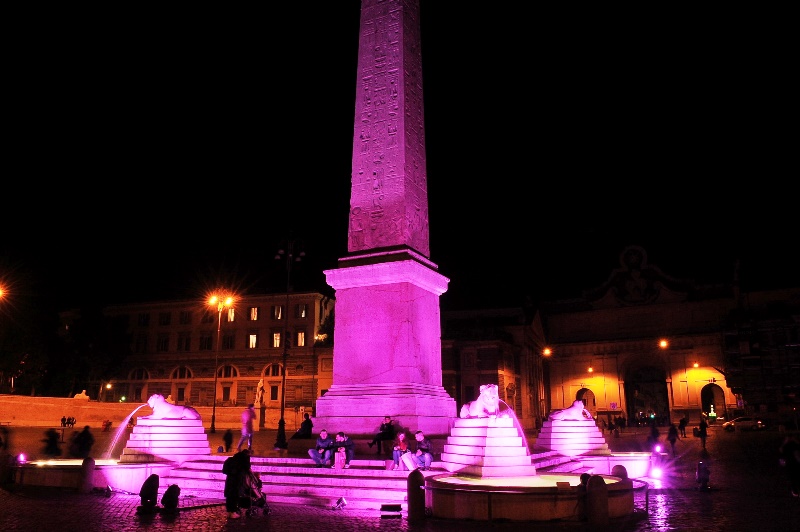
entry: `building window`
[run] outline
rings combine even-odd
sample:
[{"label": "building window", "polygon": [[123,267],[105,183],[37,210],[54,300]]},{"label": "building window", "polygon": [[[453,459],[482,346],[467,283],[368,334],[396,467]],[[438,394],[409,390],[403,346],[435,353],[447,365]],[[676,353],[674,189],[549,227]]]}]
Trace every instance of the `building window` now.
[{"label": "building window", "polygon": [[190,352],[191,336],[189,333],[180,333],[178,336],[177,350],[181,352]]},{"label": "building window", "polygon": [[162,326],[166,326],[170,325],[171,321],[171,313],[169,312],[160,312],[159,315],[159,325]]},{"label": "building window", "polygon": [[233,308],[228,308],[227,311],[226,316],[226,320],[229,324],[230,323],[235,321],[235,309]]},{"label": "building window", "polygon": [[157,352],[165,352],[169,351],[169,335],[160,335],[157,340]]},{"label": "building window", "polygon": [[276,401],[278,400],[278,396],[279,388],[277,385],[271,385],[270,388],[270,400],[272,401]]},{"label": "building window", "polygon": [[258,335],[255,333],[250,333],[248,339],[248,346],[250,349],[254,349],[258,347]]},{"label": "building window", "polygon": [[217,375],[220,378],[231,378],[238,377],[238,370],[234,367],[230,365],[226,365],[219,368]]},{"label": "building window", "polygon": [[274,377],[281,376],[281,365],[279,364],[273,364],[269,366],[268,371],[268,375]]},{"label": "building window", "polygon": [[306,345],[305,342],[305,331],[297,331],[296,336],[296,346],[299,347],[303,347]]},{"label": "building window", "polygon": [[150,317],[150,313],[140,313],[138,316],[137,322],[139,327],[145,327],[149,326]]},{"label": "building window", "polygon": [[134,345],[134,352],[140,354],[147,353],[147,346],[148,338],[146,334],[139,334],[136,338]]},{"label": "building window", "polygon": [[207,310],[206,310],[203,315],[201,322],[205,324],[208,323],[212,323],[216,322],[217,313],[212,313],[211,311]]},{"label": "building window", "polygon": [[304,303],[301,303],[296,305],[295,310],[295,317],[298,318],[306,318],[308,314],[308,304]]},{"label": "building window", "polygon": [[273,332],[272,335],[272,347],[277,348],[281,347],[281,333],[279,332]]},{"label": "building window", "polygon": [[279,320],[283,319],[283,306],[281,305],[273,305],[271,308],[271,313],[273,320]]},{"label": "building window", "polygon": [[204,351],[211,350],[213,343],[211,334],[203,334],[199,339],[199,350]]},{"label": "building window", "polygon": [[250,307],[249,310],[249,320],[252,321],[258,321],[259,307]]},{"label": "building window", "polygon": [[190,379],[194,376],[192,372],[188,367],[182,366],[175,369],[172,374],[170,378],[173,379]]},{"label": "building window", "polygon": [[227,333],[223,335],[222,342],[222,348],[228,350],[234,349],[235,343],[235,333]]},{"label": "building window", "polygon": [[130,380],[149,380],[149,374],[146,369],[142,368],[137,368],[131,372],[130,376]]},{"label": "building window", "polygon": [[182,325],[190,325],[191,323],[192,315],[191,311],[181,311],[179,315],[179,323]]}]

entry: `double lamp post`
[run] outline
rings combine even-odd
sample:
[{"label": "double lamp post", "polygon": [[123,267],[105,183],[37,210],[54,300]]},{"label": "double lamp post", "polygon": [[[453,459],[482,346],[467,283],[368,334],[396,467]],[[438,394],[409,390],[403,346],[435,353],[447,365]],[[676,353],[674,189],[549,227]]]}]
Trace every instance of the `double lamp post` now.
[{"label": "double lamp post", "polygon": [[285,430],[285,397],[287,366],[287,362],[289,354],[290,344],[288,321],[290,314],[291,271],[293,262],[300,262],[305,255],[301,250],[295,257],[294,248],[294,241],[290,239],[287,243],[287,250],[279,249],[274,259],[278,260],[285,259],[285,263],[287,275],[286,298],[283,333],[282,338],[283,345],[282,364],[282,376],[280,410],[280,415],[276,440],[274,447],[275,451],[289,448]]}]

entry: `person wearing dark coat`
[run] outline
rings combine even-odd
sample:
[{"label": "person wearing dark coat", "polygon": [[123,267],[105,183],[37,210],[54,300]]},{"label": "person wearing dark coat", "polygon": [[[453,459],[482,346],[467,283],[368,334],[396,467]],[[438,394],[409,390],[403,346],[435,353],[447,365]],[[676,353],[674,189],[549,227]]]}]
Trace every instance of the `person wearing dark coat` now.
[{"label": "person wearing dark coat", "polygon": [[222,471],[226,476],[224,487],[224,491],[226,510],[230,519],[237,519],[241,517],[240,508],[240,499],[245,477],[249,474],[250,468],[250,452],[246,449],[238,452],[224,461]]},{"label": "person wearing dark coat", "polygon": [[297,431],[292,435],[290,439],[309,439],[313,438],[313,424],[308,413],[304,413],[304,419],[301,424]]},{"label": "person wearing dark coat", "polygon": [[390,416],[385,416],[382,424],[380,425],[378,434],[376,434],[372,441],[368,443],[368,444],[371,449],[373,445],[377,445],[377,454],[381,454],[381,442],[385,441],[388,442],[392,442],[395,437],[395,429],[392,420]]},{"label": "person wearing dark coat", "polygon": [[233,438],[233,434],[231,430],[232,429],[227,429],[223,436],[224,448],[226,453],[229,452],[232,445]]}]

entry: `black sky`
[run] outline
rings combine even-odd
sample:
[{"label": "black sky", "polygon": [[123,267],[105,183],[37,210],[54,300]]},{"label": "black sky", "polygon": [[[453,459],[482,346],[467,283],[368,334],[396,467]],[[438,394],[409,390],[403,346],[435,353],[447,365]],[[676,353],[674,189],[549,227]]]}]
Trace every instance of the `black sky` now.
[{"label": "black sky", "polygon": [[[422,42],[432,261],[451,282],[441,301],[444,308],[574,297],[606,280],[625,245],[642,245],[651,261],[671,276],[706,282],[729,281],[740,258],[743,281],[754,287],[798,285],[795,144],[788,132],[796,123],[796,88],[785,34],[770,17],[751,13],[574,12],[568,9],[520,12],[497,3],[459,4],[421,0]],[[19,18],[6,84],[6,163],[2,196],[6,211],[0,254],[0,277],[16,282],[17,294],[62,308],[197,296],[220,282],[241,290],[283,290],[286,272],[272,258],[290,233],[303,244],[308,257],[294,270],[297,289],[325,286],[322,272],[346,254],[348,212],[360,1],[289,3],[251,12],[126,12],[33,14]]]}]

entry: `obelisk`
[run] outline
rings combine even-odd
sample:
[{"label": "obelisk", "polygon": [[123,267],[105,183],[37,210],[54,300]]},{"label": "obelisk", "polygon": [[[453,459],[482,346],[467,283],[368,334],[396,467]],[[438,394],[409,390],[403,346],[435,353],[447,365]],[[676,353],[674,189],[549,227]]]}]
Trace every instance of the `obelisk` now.
[{"label": "obelisk", "polygon": [[373,433],[386,414],[411,431],[420,429],[431,435],[446,435],[457,417],[455,402],[442,387],[440,296],[446,291],[449,280],[437,272],[438,268],[430,259],[420,36],[419,0],[362,0],[359,43],[347,256],[339,260],[337,269],[325,271],[327,283],[336,291],[333,382],[326,394],[317,400],[315,426],[357,434]]}]

